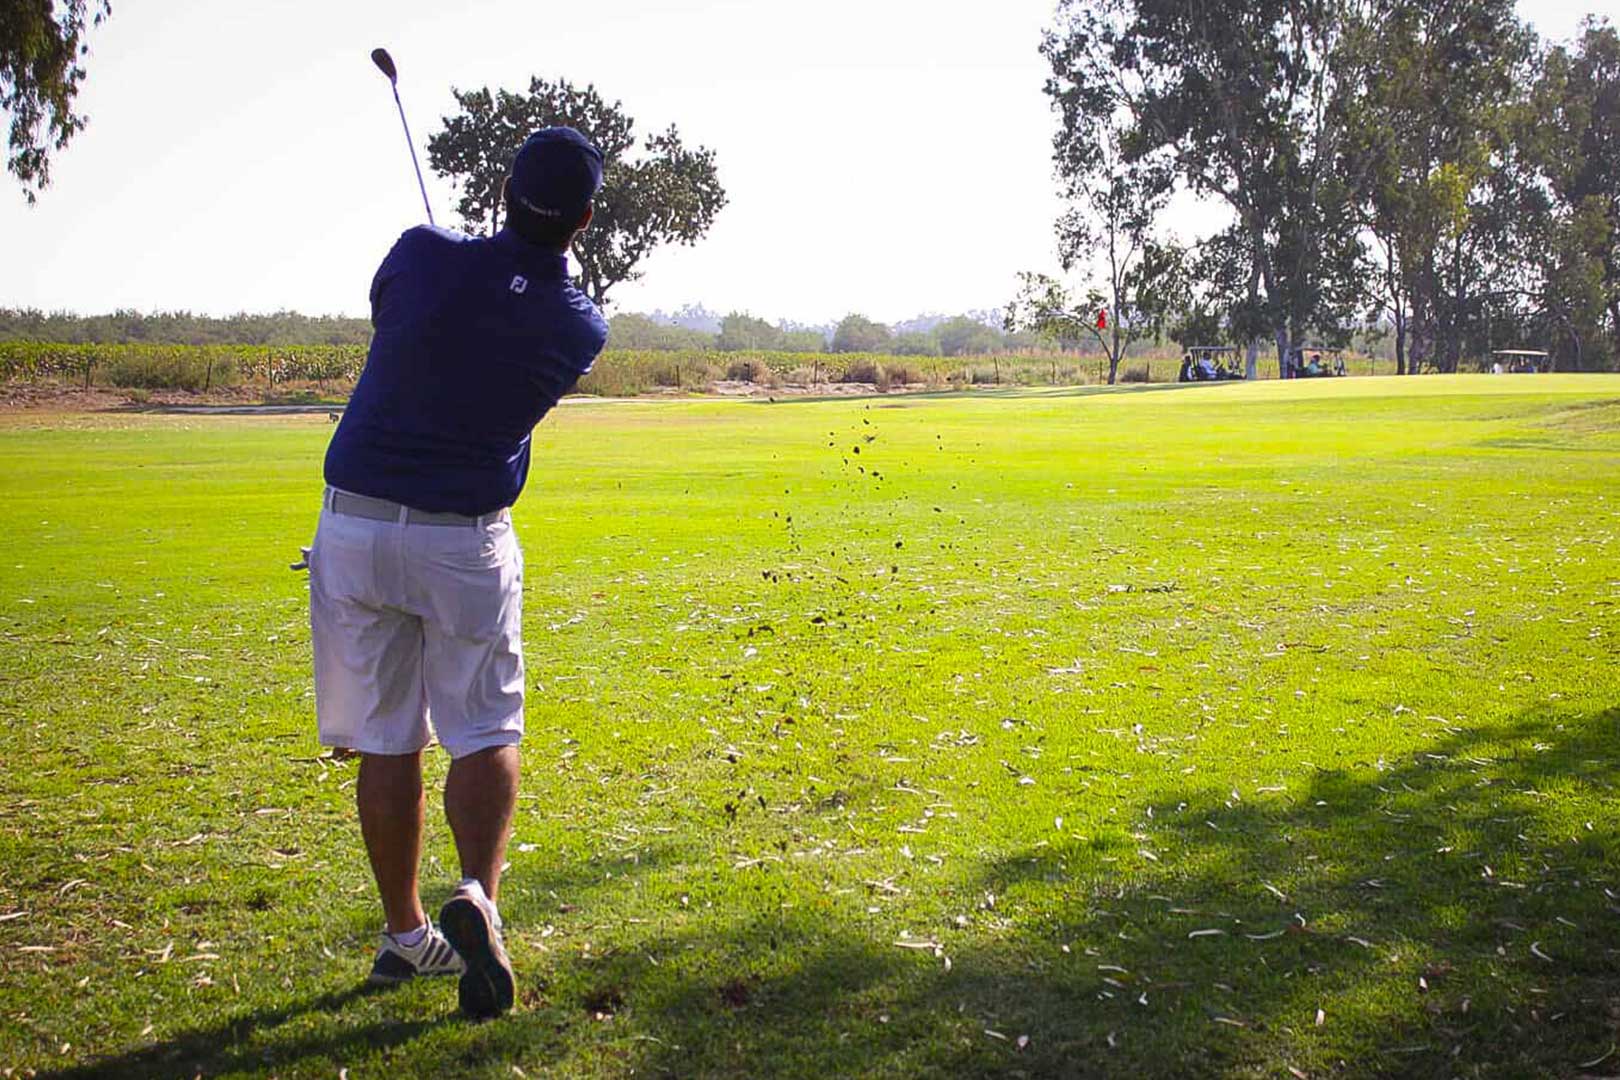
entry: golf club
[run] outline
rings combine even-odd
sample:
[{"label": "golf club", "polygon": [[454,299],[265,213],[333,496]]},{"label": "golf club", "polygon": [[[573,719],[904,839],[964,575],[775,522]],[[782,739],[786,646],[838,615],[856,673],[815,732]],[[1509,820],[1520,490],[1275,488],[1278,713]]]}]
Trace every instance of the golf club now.
[{"label": "golf club", "polygon": [[435,224],[431,207],[426,192],[417,156],[401,101],[397,90],[397,68],[392,58],[386,49],[380,47],[371,52],[371,59],[381,72],[389,79],[407,141],[430,225]]}]

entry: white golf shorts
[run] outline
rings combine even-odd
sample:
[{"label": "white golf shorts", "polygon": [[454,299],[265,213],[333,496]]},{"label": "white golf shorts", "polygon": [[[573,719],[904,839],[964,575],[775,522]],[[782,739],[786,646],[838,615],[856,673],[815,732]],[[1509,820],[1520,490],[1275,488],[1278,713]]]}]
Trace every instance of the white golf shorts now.
[{"label": "white golf shorts", "polygon": [[523,729],[524,679],[520,626],[523,559],[507,512],[483,525],[404,524],[340,514],[324,506],[309,557],[310,610],[320,744],[380,755],[402,755],[420,751],[430,743],[430,727],[453,758],[520,741]]}]

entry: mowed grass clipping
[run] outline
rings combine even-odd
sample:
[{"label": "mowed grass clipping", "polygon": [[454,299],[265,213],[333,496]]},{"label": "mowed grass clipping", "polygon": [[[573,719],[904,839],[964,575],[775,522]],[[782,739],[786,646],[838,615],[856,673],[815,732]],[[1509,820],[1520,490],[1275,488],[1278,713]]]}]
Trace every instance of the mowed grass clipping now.
[{"label": "mowed grass clipping", "polygon": [[[326,420],[13,415],[0,422],[0,1070],[45,1076],[974,1076],[1562,1076],[1613,1068],[1620,995],[1620,727],[1620,377],[1474,377],[844,400],[564,405],[536,432],[534,476],[514,516],[525,548],[529,702],[523,792],[502,900],[519,981],[519,1009],[495,1024],[463,1022],[446,981],[370,995],[359,989],[381,921],[352,808],[355,766],[321,752],[314,735],[304,576],[286,571],[314,527]],[[450,838],[431,796],[426,898],[436,908],[457,875]]]}]

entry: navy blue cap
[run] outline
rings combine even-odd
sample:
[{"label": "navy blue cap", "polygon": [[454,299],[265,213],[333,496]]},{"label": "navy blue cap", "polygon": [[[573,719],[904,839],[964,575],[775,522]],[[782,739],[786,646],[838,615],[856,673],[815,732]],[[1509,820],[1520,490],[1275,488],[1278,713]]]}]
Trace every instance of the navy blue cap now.
[{"label": "navy blue cap", "polygon": [[510,199],[532,213],[544,218],[579,218],[601,187],[604,161],[602,152],[571,126],[546,127],[530,135],[519,149],[512,164],[508,194]]}]

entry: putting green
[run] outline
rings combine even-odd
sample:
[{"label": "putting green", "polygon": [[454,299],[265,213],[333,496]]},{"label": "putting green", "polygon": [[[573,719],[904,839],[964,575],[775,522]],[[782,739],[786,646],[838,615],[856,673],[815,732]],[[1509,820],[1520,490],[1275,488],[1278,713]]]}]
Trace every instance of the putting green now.
[{"label": "putting green", "polygon": [[[530,695],[524,785],[502,906],[521,983],[514,1016],[482,1027],[457,1021],[450,985],[359,994],[379,917],[351,809],[354,769],[314,744],[303,577],[285,570],[313,529],[327,419],[9,414],[0,423],[0,1068],[73,1075],[165,1076],[718,1075],[1572,1075],[1611,1047],[1620,981],[1620,811],[1614,786],[1620,743],[1620,376],[1471,377],[901,395],[831,401],[568,403],[536,432],[534,474],[514,517],[525,547]],[[454,881],[448,832],[430,812],[428,904]]]}]

